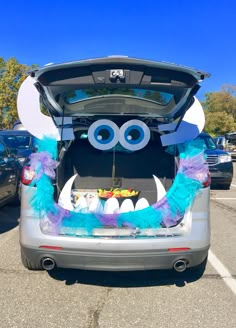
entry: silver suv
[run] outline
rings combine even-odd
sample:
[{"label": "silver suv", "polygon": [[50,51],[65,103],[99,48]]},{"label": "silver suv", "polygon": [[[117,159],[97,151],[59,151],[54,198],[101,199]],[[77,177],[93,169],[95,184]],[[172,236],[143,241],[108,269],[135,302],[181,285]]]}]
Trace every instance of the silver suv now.
[{"label": "silver suv", "polygon": [[206,263],[210,240],[209,213],[209,174],[204,155],[204,145],[196,138],[204,127],[204,116],[202,108],[195,95],[199,88],[199,84],[208,74],[197,70],[172,64],[122,57],[108,57],[48,66],[32,72],[22,85],[18,95],[18,111],[21,122],[38,140],[38,152],[31,155],[29,165],[25,166],[22,175],[20,238],[22,261],[25,267],[32,270],[41,269],[52,270],[55,266],[96,270],[123,270],[174,269],[179,272]]}]

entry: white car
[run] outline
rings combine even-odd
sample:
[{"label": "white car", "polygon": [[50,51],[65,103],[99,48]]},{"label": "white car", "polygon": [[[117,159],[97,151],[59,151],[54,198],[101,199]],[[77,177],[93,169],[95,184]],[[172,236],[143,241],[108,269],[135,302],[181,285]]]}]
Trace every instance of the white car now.
[{"label": "white car", "polygon": [[[20,231],[22,261],[25,267],[32,270],[41,269],[51,270],[55,267],[118,271],[123,270],[174,269],[179,272],[206,263],[210,240],[209,207],[209,174],[204,155],[204,147],[196,138],[204,126],[204,115],[201,105],[195,96],[200,82],[210,75],[198,70],[178,65],[132,58],[115,56],[52,65],[33,71],[23,83],[18,93],[18,111],[21,122],[28,131],[39,139],[38,152],[31,155],[29,165],[25,166],[22,177]],[[41,114],[42,108],[49,114]]]}]

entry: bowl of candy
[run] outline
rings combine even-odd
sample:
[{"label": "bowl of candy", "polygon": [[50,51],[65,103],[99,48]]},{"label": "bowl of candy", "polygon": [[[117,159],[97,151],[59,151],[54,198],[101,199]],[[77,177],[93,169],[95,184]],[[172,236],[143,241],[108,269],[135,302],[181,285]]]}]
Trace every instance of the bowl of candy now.
[{"label": "bowl of candy", "polygon": [[110,198],[116,198],[118,201],[120,205],[126,199],[131,199],[134,205],[135,205],[139,197],[140,193],[141,192],[131,188],[125,189],[117,188],[103,189],[99,188],[97,191],[98,196],[101,200],[105,201]]}]

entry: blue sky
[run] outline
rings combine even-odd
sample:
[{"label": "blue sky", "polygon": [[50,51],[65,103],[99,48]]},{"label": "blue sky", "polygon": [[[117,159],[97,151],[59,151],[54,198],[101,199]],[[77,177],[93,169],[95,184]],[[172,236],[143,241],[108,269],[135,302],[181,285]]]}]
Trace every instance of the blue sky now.
[{"label": "blue sky", "polygon": [[172,62],[189,66],[203,70],[212,74],[211,78],[203,82],[199,94],[200,99],[207,92],[218,91],[223,84],[236,84],[236,1],[232,0],[200,0],[196,1],[184,0],[161,1],[157,0],[127,0],[75,1],[65,0],[17,1],[11,0],[1,5],[1,14],[0,29],[1,33],[0,56],[6,60],[14,56],[20,63],[29,65],[36,64],[42,66],[51,62],[55,63],[111,55],[126,55],[133,57]]}]

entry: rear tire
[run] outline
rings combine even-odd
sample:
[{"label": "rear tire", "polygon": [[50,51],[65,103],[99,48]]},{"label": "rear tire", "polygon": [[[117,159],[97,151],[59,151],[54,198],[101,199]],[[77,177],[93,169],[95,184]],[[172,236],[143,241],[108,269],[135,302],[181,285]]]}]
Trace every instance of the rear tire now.
[{"label": "rear tire", "polygon": [[15,194],[12,199],[10,203],[10,205],[17,206],[21,205],[20,204],[19,191],[19,183],[17,183]]},{"label": "rear tire", "polygon": [[208,256],[206,256],[206,257],[203,261],[203,262],[198,265],[194,267],[189,268],[190,271],[200,277],[201,276],[204,274],[206,267],[208,259]]},{"label": "rear tire", "polygon": [[232,184],[225,184],[220,187],[224,190],[229,190],[231,185]]},{"label": "rear tire", "polygon": [[21,249],[21,259],[22,263],[26,269],[31,270],[43,270],[42,265],[41,267],[41,263],[36,263],[29,260],[25,255]]}]

